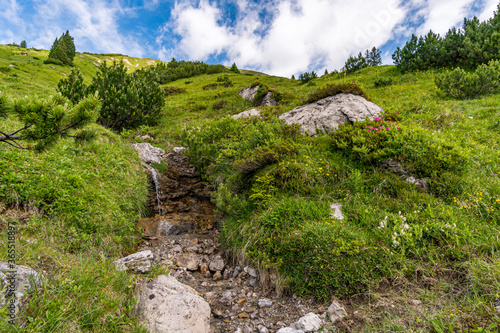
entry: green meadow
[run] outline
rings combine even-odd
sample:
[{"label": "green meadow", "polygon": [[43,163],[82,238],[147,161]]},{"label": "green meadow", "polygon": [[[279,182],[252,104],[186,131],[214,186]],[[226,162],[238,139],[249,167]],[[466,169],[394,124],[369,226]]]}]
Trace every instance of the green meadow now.
[{"label": "green meadow", "polygon": [[[99,134],[95,141],[79,146],[66,139],[42,154],[0,145],[0,232],[6,243],[8,221],[17,223],[16,262],[40,270],[46,276],[44,287],[33,292],[18,319],[23,332],[146,332],[128,312],[133,304],[133,291],[139,280],[164,272],[161,266],[145,277],[115,271],[111,261],[134,252],[141,236],[135,225],[138,217],[147,216],[148,181],[137,156],[128,144],[139,141],[138,135],[150,134],[150,144],[167,150],[183,145],[191,162],[197,166],[213,192],[218,211],[223,218],[220,224],[221,241],[234,256],[256,265],[268,286],[282,292],[314,297],[328,306],[334,296],[345,305],[351,320],[338,330],[356,332],[495,332],[487,327],[500,322],[494,308],[500,301],[500,94],[492,94],[469,100],[456,100],[440,92],[433,81],[446,68],[433,68],[402,74],[393,66],[379,66],[360,70],[352,74],[336,73],[324,75],[307,83],[253,72],[201,75],[172,82],[164,86],[168,94],[159,124],[116,133],[97,125],[92,125]],[[278,116],[308,101],[314,93],[330,84],[356,84],[370,100],[384,109],[383,119],[342,126],[337,132],[309,137],[300,135],[297,127],[283,125]],[[49,51],[0,46],[0,91],[11,98],[27,96],[45,97],[56,93],[57,81],[71,72],[69,67],[42,64]],[[237,95],[241,89],[257,83],[273,92],[280,104],[262,108],[262,117],[236,120],[229,116],[255,107]],[[154,64],[155,60],[113,55],[76,54],[74,63],[89,84],[99,62],[123,59],[130,71]],[[413,176],[426,179],[430,187],[424,192],[380,165],[388,159],[400,162]],[[336,221],[331,214],[331,204],[341,204],[345,219]],[[3,130],[13,130],[20,124],[10,117],[0,125]],[[6,251],[1,251],[0,261],[5,261]]]}]

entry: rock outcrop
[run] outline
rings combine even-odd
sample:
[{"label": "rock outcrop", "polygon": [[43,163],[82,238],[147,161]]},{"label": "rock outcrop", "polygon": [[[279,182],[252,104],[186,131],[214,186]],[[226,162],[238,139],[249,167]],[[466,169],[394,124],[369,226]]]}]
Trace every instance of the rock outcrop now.
[{"label": "rock outcrop", "polygon": [[[41,288],[41,275],[34,270],[26,266],[11,264],[4,262],[0,262],[0,308],[1,308],[7,305],[9,314],[13,314],[21,309],[19,301],[23,298],[28,291],[36,286]],[[15,296],[11,298],[10,295]]]},{"label": "rock outcrop", "polygon": [[[243,97],[242,98],[247,100],[252,103],[255,103],[256,94],[259,89],[259,85],[248,87],[247,87],[243,89],[239,92],[239,96]],[[273,106],[277,105],[277,101],[273,98],[273,94],[270,90],[263,98],[261,102],[260,101],[260,106]]]},{"label": "rock outcrop", "polygon": [[337,129],[339,124],[351,123],[357,121],[363,121],[367,117],[372,120],[379,115],[384,110],[382,108],[360,96],[343,93],[322,99],[314,103],[303,105],[281,115],[280,118],[284,120],[287,125],[297,124],[301,125],[301,132],[310,136],[315,136],[317,132],[326,133]]},{"label": "rock outcrop", "polygon": [[148,328],[152,332],[163,333],[190,333],[195,332],[206,333],[210,333],[210,306],[204,299],[196,294],[193,289],[181,283],[171,276],[161,275],[152,281],[141,286],[136,295],[138,301],[134,307],[133,311]]},{"label": "rock outcrop", "polygon": [[247,118],[254,116],[259,117],[261,112],[259,109],[254,108],[254,109],[247,110],[232,116],[234,119]]},{"label": "rock outcrop", "polygon": [[163,149],[155,147],[148,143],[135,143],[137,144],[132,144],[132,146],[138,153],[141,160],[142,161],[149,164],[152,163],[161,163],[162,157],[162,155],[166,153]]}]

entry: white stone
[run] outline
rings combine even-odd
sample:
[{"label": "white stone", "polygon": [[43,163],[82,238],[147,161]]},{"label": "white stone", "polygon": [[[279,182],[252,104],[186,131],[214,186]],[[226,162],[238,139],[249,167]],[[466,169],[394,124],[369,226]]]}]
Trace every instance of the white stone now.
[{"label": "white stone", "polygon": [[367,117],[371,120],[380,115],[383,109],[362,97],[357,95],[342,93],[337,95],[328,97],[315,102],[298,107],[281,115],[280,118],[284,120],[287,125],[297,124],[301,125],[301,132],[310,136],[316,135],[317,131],[321,133],[328,133],[337,129],[340,124],[351,123],[357,121],[363,121]]},{"label": "white stone", "polygon": [[224,269],[225,265],[224,261],[221,256],[218,255],[210,262],[209,267],[210,270],[215,272],[216,271],[221,271]]},{"label": "white stone", "polygon": [[322,322],[319,316],[311,312],[304,316],[299,319],[294,325],[296,330],[301,330],[305,332],[314,332],[320,329],[322,325]]},{"label": "white stone", "polygon": [[177,266],[180,267],[185,267],[187,270],[194,271],[198,270],[199,266],[199,258],[197,254],[190,252],[186,252],[177,258]]},{"label": "white stone", "polygon": [[244,268],[244,271],[252,277],[257,278],[257,273],[255,269],[249,266],[248,266]]},{"label": "white stone", "polygon": [[256,117],[260,116],[261,111],[258,109],[254,109],[256,108],[248,110],[247,110],[232,116],[234,119],[247,118],[251,117],[252,116],[256,116]]},{"label": "white stone", "polygon": [[343,220],[344,218],[344,214],[343,216],[342,209],[343,205],[338,203],[337,203],[330,205],[331,213],[331,217],[336,219],[339,220]]},{"label": "white stone", "polygon": [[332,323],[339,319],[343,318],[343,317],[347,316],[347,312],[345,310],[340,304],[336,302],[332,302],[332,303],[327,310],[328,315]]},{"label": "white stone", "polygon": [[188,148],[182,147],[174,147],[173,150],[175,153],[181,153],[187,149]]},{"label": "white stone", "polygon": [[301,330],[297,330],[293,328],[287,327],[285,327],[280,329],[276,332],[279,333],[305,333],[305,332]]},{"label": "white stone", "polygon": [[114,261],[115,266],[117,271],[124,271],[126,270],[139,273],[148,273],[152,266],[152,262],[154,261],[154,254],[149,250],[145,250],[147,251],[142,251],[128,256],[118,260]]},{"label": "white stone", "polygon": [[193,293],[192,288],[188,288],[171,276],[161,275],[149,283],[141,285],[136,295],[138,301],[134,307],[134,314],[137,314],[139,319],[151,332],[160,333],[199,333],[210,333],[210,306],[203,298]]},{"label": "white stone", "polygon": [[162,155],[166,153],[163,149],[155,147],[148,143],[135,143],[137,144],[132,144],[132,146],[138,153],[141,160],[142,161],[149,164],[152,163],[161,163],[162,157]]},{"label": "white stone", "polygon": [[271,305],[273,304],[271,300],[267,299],[259,299],[258,302],[258,307],[261,308],[265,308],[273,306]]}]

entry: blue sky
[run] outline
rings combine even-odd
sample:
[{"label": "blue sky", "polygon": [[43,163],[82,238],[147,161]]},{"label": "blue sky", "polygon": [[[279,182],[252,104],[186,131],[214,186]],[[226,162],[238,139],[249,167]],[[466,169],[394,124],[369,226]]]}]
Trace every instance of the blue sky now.
[{"label": "blue sky", "polygon": [[321,73],[325,70],[341,69],[348,56],[375,46],[382,49],[384,64],[392,64],[391,55],[397,46],[402,46],[412,33],[423,34],[430,30],[442,34],[452,27],[461,25],[464,17],[478,16],[482,21],[492,17],[500,0],[281,0],[277,1],[263,0],[149,0],[145,1],[127,0],[0,0],[0,44],[15,43],[26,40],[29,47],[49,49],[56,37],[68,29],[74,38],[77,51],[97,53],[118,53],[167,61],[174,57],[179,60],[194,60],[231,65],[234,61],[239,68],[252,69],[286,77],[313,70]]}]

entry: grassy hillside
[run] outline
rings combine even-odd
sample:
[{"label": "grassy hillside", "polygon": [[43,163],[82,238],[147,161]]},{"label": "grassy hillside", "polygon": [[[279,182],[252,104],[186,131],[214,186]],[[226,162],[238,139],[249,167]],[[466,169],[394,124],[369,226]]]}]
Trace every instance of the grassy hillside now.
[{"label": "grassy hillside", "polygon": [[[30,48],[28,49],[12,46],[0,45],[0,91],[8,94],[13,97],[21,97],[27,94],[33,94],[42,95],[55,93],[55,89],[59,80],[63,77],[71,72],[71,67],[48,64],[43,64],[43,61],[47,59],[49,51]],[[95,74],[97,66],[104,61],[111,63],[116,60],[117,61],[123,60],[127,68],[131,71],[148,66],[154,65],[161,62],[157,60],[135,58],[117,54],[101,54],[77,53],[74,60],[75,67],[79,69],[84,76],[86,83],[90,83],[92,76]]]},{"label": "grassy hillside", "polygon": [[[19,219],[19,262],[44,269],[53,280],[42,293],[34,295],[31,305],[21,318],[28,331],[140,331],[133,319],[121,315],[129,303],[128,292],[133,289],[133,278],[115,273],[109,263],[132,246],[133,220],[140,212],[147,185],[137,160],[125,142],[138,140],[136,135],[149,133],[152,144],[167,149],[179,144],[190,148],[186,152],[212,185],[219,212],[225,217],[221,227],[221,240],[236,254],[259,266],[262,273],[270,277],[279,274],[276,285],[299,294],[312,294],[327,304],[332,297],[340,297],[351,315],[340,330],[355,332],[464,332],[499,321],[494,305],[500,301],[500,155],[498,147],[500,132],[500,95],[489,95],[473,100],[458,101],[444,96],[436,89],[433,78],[445,68],[401,74],[392,65],[365,69],[350,75],[330,74],[304,84],[284,78],[246,73],[204,75],[172,82],[160,125],[126,132],[119,136],[102,129],[101,141],[78,149],[63,141],[52,151],[38,155],[0,147],[2,168],[0,200],[6,210],[2,216],[2,237],[7,219]],[[352,83],[359,85],[372,101],[385,109],[381,125],[398,124],[386,135],[368,133],[365,129],[378,123],[345,126],[334,135],[322,135],[312,138],[299,135],[296,128],[282,125],[277,116],[302,104],[310,94],[330,83]],[[0,46],[0,89],[14,97],[32,93],[41,95],[54,92],[58,79],[70,70],[42,64],[44,52]],[[259,82],[279,96],[279,106],[263,108],[263,118],[235,120],[228,116],[254,107],[237,95],[241,89]],[[393,158],[429,182],[430,187],[425,193],[380,166],[381,160]],[[77,55],[75,63],[89,81],[96,61],[106,56]],[[330,204],[341,203],[346,218],[340,222],[330,217]],[[376,80],[393,80],[387,87],[375,87]],[[128,58],[129,62],[143,67],[147,62]],[[227,88],[217,83],[231,81]],[[23,206],[29,215],[21,216]]]}]

